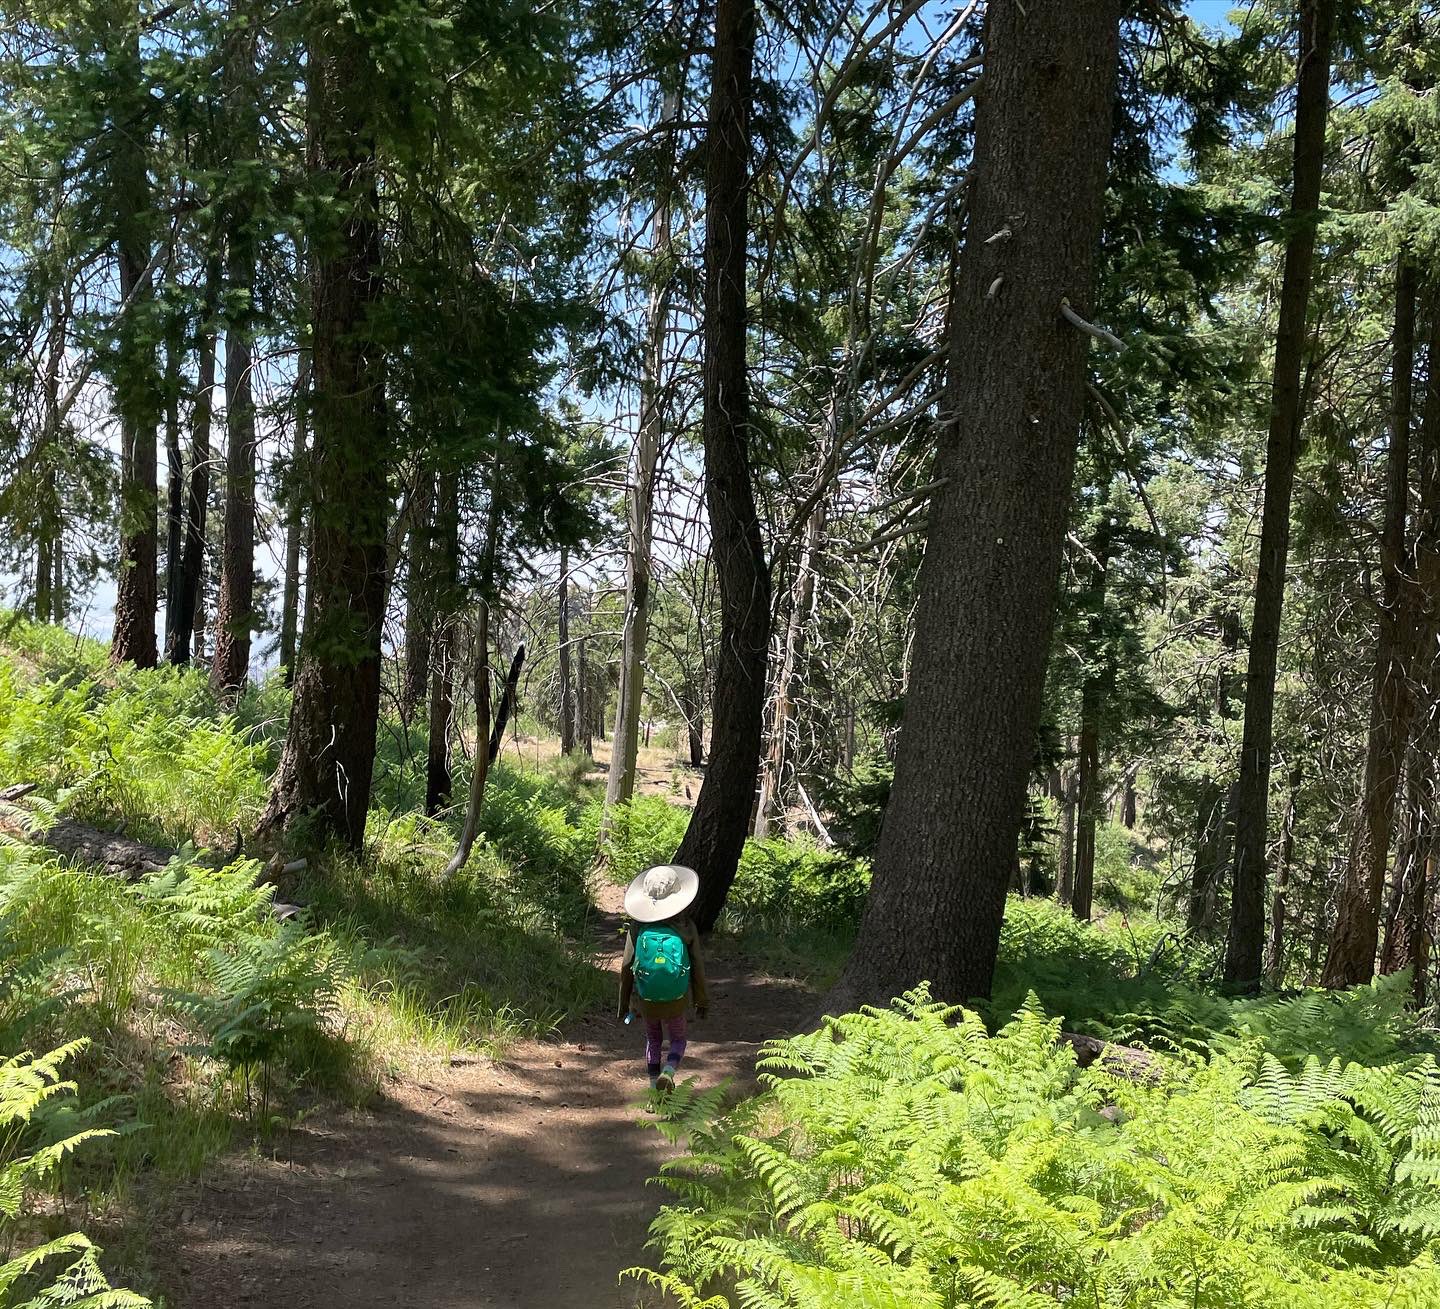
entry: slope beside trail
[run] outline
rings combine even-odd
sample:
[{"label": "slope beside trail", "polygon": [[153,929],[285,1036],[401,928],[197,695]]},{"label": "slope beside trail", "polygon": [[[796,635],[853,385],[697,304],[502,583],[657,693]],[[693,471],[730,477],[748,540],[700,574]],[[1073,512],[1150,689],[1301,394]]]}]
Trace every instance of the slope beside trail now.
[{"label": "slope beside trail", "polygon": [[[563,1041],[525,1043],[500,1062],[481,1061],[386,1085],[379,1102],[361,1112],[325,1111],[279,1140],[273,1157],[237,1159],[175,1200],[166,1235],[155,1237],[168,1309],[212,1309],[243,1304],[321,1309],[421,1306],[445,1309],[597,1309],[658,1303],[632,1283],[618,1284],[620,1270],[647,1261],[648,1224],[665,1197],[646,1181],[671,1151],[658,1133],[641,1125],[639,1105],[645,1086],[641,1032],[597,1015],[572,1027]],[[814,1008],[814,994],[798,983],[749,975],[736,959],[707,957],[713,1016],[693,1024],[684,1073],[706,1086],[728,1077],[749,1085],[759,1043],[797,1030]],[[601,890],[598,940],[612,970],[618,969],[618,888]]]}]

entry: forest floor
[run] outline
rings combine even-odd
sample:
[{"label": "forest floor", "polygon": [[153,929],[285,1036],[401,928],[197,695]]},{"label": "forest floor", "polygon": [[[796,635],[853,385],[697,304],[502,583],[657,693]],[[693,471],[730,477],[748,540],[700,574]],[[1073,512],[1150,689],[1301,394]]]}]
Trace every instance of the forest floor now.
[{"label": "forest floor", "polygon": [[[637,751],[635,794],[643,796],[656,796],[683,808],[693,808],[705,773],[678,757],[674,749],[651,745],[641,745]],[[539,771],[544,765],[561,758],[559,738],[538,738],[530,736],[506,737],[502,757],[513,766]],[[595,740],[592,747],[590,769],[580,780],[603,788],[610,767],[611,741]]]},{"label": "forest floor", "polygon": [[[644,1078],[641,1030],[600,1014],[575,1025],[562,1040],[519,1045],[504,1060],[454,1064],[418,1080],[391,1081],[367,1110],[323,1110],[280,1138],[272,1154],[234,1158],[200,1182],[168,1196],[152,1221],[158,1278],[171,1309],[214,1309],[235,1304],[358,1309],[413,1305],[447,1309],[588,1309],[659,1304],[654,1293],[617,1280],[622,1269],[646,1262],[647,1227],[665,1196],[646,1182],[672,1150],[643,1120]],[[760,1042],[797,1030],[814,1007],[815,995],[801,983],[751,974],[737,954],[708,959],[713,1016],[693,1025],[683,1073],[705,1086],[733,1078],[737,1091],[753,1089],[753,1066]],[[597,950],[612,972],[618,969],[619,887],[600,887]]]}]

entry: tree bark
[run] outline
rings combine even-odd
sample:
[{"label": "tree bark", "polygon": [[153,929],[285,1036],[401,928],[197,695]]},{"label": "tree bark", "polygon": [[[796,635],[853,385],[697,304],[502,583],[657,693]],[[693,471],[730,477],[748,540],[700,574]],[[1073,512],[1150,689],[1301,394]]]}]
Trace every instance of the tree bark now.
[{"label": "tree bark", "polygon": [[212,422],[217,335],[214,318],[219,294],[220,271],[217,260],[207,262],[202,310],[197,336],[197,382],[192,405],[190,466],[186,504],[183,555],[177,592],[175,622],[169,626],[166,657],[174,666],[189,664],[192,643],[197,635],[196,619],[200,604],[211,474],[210,430]]},{"label": "tree bark", "polygon": [[1073,915],[1081,921],[1089,921],[1092,916],[1097,824],[1099,816],[1101,792],[1099,757],[1099,720],[1101,691],[1096,676],[1086,677],[1082,692],[1082,703],[1078,753],[1077,827],[1073,885],[1070,903]]},{"label": "tree bark", "polygon": [[157,664],[158,557],[157,432],[161,410],[154,345],[148,336],[145,307],[153,298],[147,146],[152,109],[144,78],[139,14],[132,4],[116,6],[116,22],[110,36],[122,44],[112,52],[119,90],[110,103],[109,148],[120,295],[129,308],[120,315],[118,352],[115,376],[115,404],[121,431],[120,528],[119,561],[111,659],[149,669]]},{"label": "tree bark", "polygon": [[747,368],[746,293],[751,102],[756,19],[755,0],[717,0],[707,132],[708,155],[705,186],[704,389],[703,435],[707,507],[721,611],[721,632],[715,678],[710,764],[675,862],[697,869],[702,883],[691,913],[702,932],[712,929],[725,903],[745,841],[755,798],[761,745],[770,627],[770,580],[753,492],[748,448],[750,421]]},{"label": "tree bark", "polygon": [[450,746],[456,661],[460,548],[459,475],[451,469],[440,474],[437,484],[435,563],[434,647],[432,651],[427,754],[427,785],[426,812],[431,816],[450,803],[452,784]]},{"label": "tree bark", "polygon": [[165,650],[169,650],[173,643],[173,628],[177,617],[178,597],[182,579],[185,511],[185,476],[180,415],[180,399],[185,330],[184,320],[178,314],[173,317],[167,347],[165,378],[167,491],[165,570]]},{"label": "tree bark", "polygon": [[1102,810],[1102,787],[1100,769],[1100,732],[1107,684],[1113,683],[1113,672],[1103,629],[1103,617],[1108,586],[1113,531],[1108,515],[1097,526],[1088,551],[1093,561],[1092,575],[1086,588],[1089,614],[1087,639],[1089,663],[1081,690],[1081,715],[1078,748],[1078,809],[1074,880],[1071,901],[1072,913],[1083,922],[1092,917],[1097,827]]},{"label": "tree bark", "polygon": [[688,741],[688,755],[691,768],[699,770],[704,763],[703,742],[703,713],[700,694],[692,678],[687,675],[679,691],[679,698],[686,721],[686,730]]},{"label": "tree bark", "polygon": [[1291,770],[1285,812],[1283,820],[1280,859],[1273,893],[1269,935],[1265,960],[1265,972],[1271,986],[1277,990],[1283,987],[1286,973],[1286,925],[1289,887],[1293,868],[1298,792],[1304,774],[1298,766]]},{"label": "tree bark", "polygon": [[591,703],[591,680],[587,653],[588,633],[591,629],[593,609],[593,595],[587,591],[585,601],[585,629],[576,642],[576,695],[577,743],[583,754],[588,758],[593,755],[593,737]]},{"label": "tree bark", "polygon": [[442,876],[448,880],[461,870],[468,861],[478,835],[490,760],[489,742],[491,708],[490,703],[489,632],[490,606],[484,596],[478,601],[475,627],[473,659],[473,679],[475,722],[475,748],[473,754],[471,779],[462,831],[456,850]]},{"label": "tree bark", "polygon": [[484,552],[477,607],[473,677],[476,724],[472,772],[463,827],[456,851],[443,873],[446,880],[454,876],[468,861],[478,835],[491,756],[490,743],[491,702],[489,652],[491,607],[490,598],[494,590],[500,521],[499,499],[500,471],[498,459],[493,468]]},{"label": "tree bark", "polygon": [[1233,988],[1252,989],[1259,986],[1263,965],[1268,809],[1276,672],[1290,533],[1290,510],[1302,418],[1301,374],[1316,228],[1318,221],[1329,98],[1330,55],[1334,23],[1334,0],[1303,0],[1301,7],[1292,193],[1274,361],[1260,548],[1246,679],[1246,697],[1240,771],[1235,794],[1236,829],[1232,886],[1232,911],[1224,965],[1224,981]]},{"label": "tree bark", "polygon": [[1073,899],[1075,880],[1075,857],[1077,794],[1078,777],[1075,770],[1062,770],[1060,802],[1060,845],[1057,858],[1057,897],[1062,904],[1070,905]]},{"label": "tree bark", "polygon": [[569,550],[562,547],[560,554],[560,576],[558,592],[557,633],[558,672],[560,687],[558,716],[562,755],[568,756],[576,751],[576,704],[570,645],[569,610],[570,599]]},{"label": "tree bark", "polygon": [[408,724],[416,708],[424,699],[429,686],[436,614],[434,602],[435,576],[434,554],[435,550],[436,474],[422,470],[408,533],[404,654],[400,694],[401,714]]},{"label": "tree bark", "polygon": [[1411,416],[1415,346],[1414,336],[1417,270],[1404,256],[1396,268],[1392,376],[1392,404],[1385,515],[1381,541],[1382,592],[1374,659],[1371,708],[1362,797],[1323,977],[1325,986],[1340,988],[1370,981],[1375,969],[1385,876],[1389,860],[1397,787],[1409,739],[1413,703],[1408,668],[1411,643],[1407,620],[1414,620],[1414,606],[1406,603],[1413,568],[1407,547]]},{"label": "tree bark", "polygon": [[381,645],[387,561],[388,472],[394,456],[385,403],[383,353],[371,335],[371,314],[382,290],[371,88],[366,86],[364,41],[350,19],[322,4],[311,22],[308,66],[309,172],[335,190],[337,223],[311,244],[313,439],[311,455],[312,524],[307,576],[305,636],[297,666],[289,728],[261,831],[281,832],[303,813],[317,817],[318,835],[333,834],[357,848],[363,841],[372,779],[380,695]]},{"label": "tree bark", "polygon": [[945,427],[918,594],[911,665],[893,787],[877,848],[871,890],[854,952],[831,1002],[883,1002],[926,979],[939,997],[960,1000],[989,993],[1038,731],[1083,404],[1088,340],[1060,314],[1067,297],[1083,314],[1090,306],[1111,137],[1121,4],[1116,0],[1079,5],[1056,0],[1030,0],[1025,4],[991,4],[986,11],[985,71],[976,111],[967,238],[959,263]]},{"label": "tree bark", "polygon": [[789,747],[795,710],[801,687],[800,670],[805,634],[814,618],[815,564],[825,526],[826,511],[823,499],[810,514],[790,596],[790,607],[780,668],[777,677],[769,744],[762,773],[754,835],[762,838],[769,835],[772,823],[783,818],[785,803],[785,778],[787,769],[793,770]]},{"label": "tree bark", "polygon": [[301,558],[305,519],[305,485],[308,479],[306,456],[309,417],[310,357],[308,349],[302,347],[297,371],[295,429],[285,501],[286,538],[279,654],[286,686],[292,686],[299,641]]},{"label": "tree bark", "polygon": [[[647,313],[648,337],[644,358],[640,408],[632,478],[627,497],[627,601],[623,632],[619,691],[606,794],[606,807],[630,800],[634,791],[649,620],[652,571],[653,504],[665,410],[664,363],[671,313],[671,207],[670,184],[674,153],[667,155],[660,175],[654,250],[657,284],[652,287]],[[661,114],[661,126],[673,122],[678,112],[678,97],[667,92]],[[674,137],[669,133],[672,153]]]},{"label": "tree bark", "polygon": [[[1412,642],[1409,671],[1414,732],[1410,747],[1410,837],[1396,907],[1386,932],[1380,970],[1386,973],[1414,967],[1417,999],[1423,1003],[1428,962],[1430,903],[1435,893],[1435,819],[1437,799],[1436,753],[1440,721],[1440,664],[1436,652],[1440,642],[1440,385],[1427,384],[1422,420],[1417,432],[1415,479],[1420,489],[1413,534],[1413,582],[1402,591],[1403,624]],[[1440,296],[1430,296],[1427,360],[1440,360]]]},{"label": "tree bark", "polygon": [[233,240],[228,265],[228,296],[233,307],[227,323],[225,338],[226,451],[224,517],[211,685],[222,699],[238,694],[248,678],[252,634],[257,624],[254,608],[254,559],[256,496],[256,425],[253,399],[250,302],[254,284],[253,258],[246,242]]},{"label": "tree bark", "polygon": [[1224,843],[1228,803],[1227,792],[1207,776],[1201,784],[1201,793],[1197,808],[1195,847],[1187,914],[1187,930],[1191,933],[1207,933],[1214,928],[1217,896],[1224,864]]},{"label": "tree bark", "polygon": [[63,549],[64,513],[55,466],[63,419],[60,410],[60,373],[64,361],[70,320],[70,296],[57,290],[50,298],[50,321],[46,336],[46,358],[43,381],[46,457],[50,467],[43,503],[37,516],[37,550],[34,606],[36,621],[62,624],[68,607],[63,594]]},{"label": "tree bark", "polygon": [[515,650],[504,685],[500,703],[488,743],[488,762],[494,764],[503,745],[503,736],[509,720],[516,708],[518,696],[518,685],[526,655],[526,646],[522,641]]}]

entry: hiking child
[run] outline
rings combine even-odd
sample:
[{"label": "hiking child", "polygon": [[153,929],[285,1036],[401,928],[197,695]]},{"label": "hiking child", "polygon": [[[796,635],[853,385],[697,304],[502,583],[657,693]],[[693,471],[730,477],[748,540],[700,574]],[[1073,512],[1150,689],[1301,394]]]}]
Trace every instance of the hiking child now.
[{"label": "hiking child", "polygon": [[[676,865],[661,865],[639,874],[625,891],[624,908],[629,920],[621,969],[619,1017],[627,1021],[629,1012],[637,1012],[646,1024],[646,1064],[652,1088],[664,1092],[671,1090],[686,1047],[686,1010],[693,1003],[697,1018],[705,1018],[708,1008],[708,994],[696,926],[685,912],[698,893],[698,875],[693,869]],[[662,1065],[662,1045],[668,1036],[669,1050]]]}]

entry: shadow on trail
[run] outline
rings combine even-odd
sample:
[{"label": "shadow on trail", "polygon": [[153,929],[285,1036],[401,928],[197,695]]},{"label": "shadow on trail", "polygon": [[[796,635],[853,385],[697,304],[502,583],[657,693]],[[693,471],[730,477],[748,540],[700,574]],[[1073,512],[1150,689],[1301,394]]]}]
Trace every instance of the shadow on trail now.
[{"label": "shadow on trail", "polygon": [[[647,1182],[670,1151],[659,1134],[641,1127],[638,1103],[645,1086],[640,1032],[608,1018],[576,1023],[565,1042],[524,1045],[510,1062],[452,1068],[428,1081],[394,1085],[379,1110],[321,1118],[294,1133],[288,1155],[241,1162],[190,1198],[176,1228],[172,1285],[177,1309],[208,1309],[225,1305],[285,1305],[303,1309],[413,1305],[447,1309],[597,1309],[662,1303],[634,1282],[617,1283],[621,1269],[646,1261],[647,1228],[665,1194]],[[711,970],[715,1019],[694,1025],[684,1072],[706,1086],[731,1077],[738,1092],[753,1088],[753,1061],[762,1041],[790,1029],[814,999],[799,985],[738,976],[720,959]]]}]

